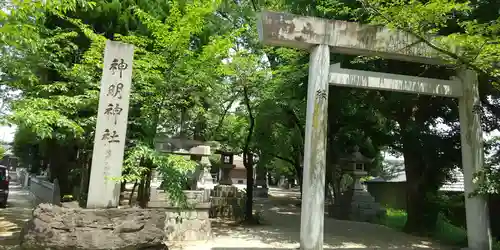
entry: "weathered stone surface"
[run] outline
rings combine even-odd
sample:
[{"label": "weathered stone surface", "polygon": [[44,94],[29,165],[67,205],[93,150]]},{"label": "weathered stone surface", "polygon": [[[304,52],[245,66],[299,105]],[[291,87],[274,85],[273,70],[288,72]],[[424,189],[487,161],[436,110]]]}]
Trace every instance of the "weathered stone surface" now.
[{"label": "weathered stone surface", "polygon": [[378,204],[370,194],[365,191],[361,191],[349,190],[342,195],[335,204],[329,205],[328,210],[328,215],[331,217],[342,220],[347,220],[367,222],[371,222],[378,221],[384,217],[386,213],[386,210]]},{"label": "weathered stone surface", "polygon": [[208,206],[207,207],[187,209],[183,211],[175,210],[170,208],[166,213],[166,228],[165,226],[166,239],[168,242],[193,241],[210,240],[212,237],[211,225],[208,214],[209,212]]},{"label": "weathered stone surface", "polygon": [[[170,200],[169,201],[169,196],[164,190],[158,189],[153,189],[152,187],[151,192],[150,200],[147,207],[154,208],[175,208],[183,206],[175,202]],[[186,197],[186,202],[188,206],[203,206],[209,203],[210,195],[210,190],[183,190]]]},{"label": "weathered stone surface", "polygon": [[211,191],[211,195],[210,202],[211,200],[210,217],[213,218],[227,218],[235,220],[241,220],[244,216],[244,212],[246,200],[246,196],[244,192],[239,191],[237,187],[228,185],[218,185]]},{"label": "weathered stone surface", "polygon": [[[291,47],[305,49],[310,49],[316,45],[324,44],[332,47],[332,51],[343,54],[371,56],[379,56],[383,58],[388,59],[434,64],[441,64],[443,62],[437,52],[409,33],[391,30],[382,26],[365,25],[354,22],[348,22],[344,21],[301,16],[285,13],[279,13],[267,11],[259,12],[257,25],[260,39],[266,45]],[[428,37],[433,43],[440,44],[434,37]]]},{"label": "weathered stone surface", "polygon": [[151,199],[148,204],[148,207],[153,208],[164,208],[166,221],[165,230],[165,234],[167,242],[186,241],[191,241],[208,240],[212,238],[211,225],[209,219],[209,214],[210,204],[209,200],[210,190],[185,190],[184,193],[186,196],[187,207],[180,206],[174,202],[168,200],[168,195],[162,190],[152,190]]},{"label": "weathered stone surface", "polygon": [[164,244],[165,210],[129,209],[79,209],[59,207],[48,204],[41,204],[33,211],[33,217],[25,226],[21,234],[21,249],[49,249],[53,250],[70,249],[87,249],[97,250],[102,249],[145,250],[168,249]]}]

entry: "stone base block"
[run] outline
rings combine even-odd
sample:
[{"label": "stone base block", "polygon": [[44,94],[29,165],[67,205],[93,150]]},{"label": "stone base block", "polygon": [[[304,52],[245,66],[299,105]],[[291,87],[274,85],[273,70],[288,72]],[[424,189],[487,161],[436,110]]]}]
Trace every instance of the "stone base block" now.
[{"label": "stone base block", "polygon": [[352,196],[352,200],[355,201],[369,203],[376,203],[374,197],[370,195],[371,194],[366,191],[355,191]]},{"label": "stone base block", "polygon": [[[185,207],[181,204],[177,204],[177,202],[170,200],[168,194],[164,190],[154,189],[152,187],[151,191],[150,200],[148,203],[148,208],[168,208]],[[210,190],[184,190],[183,192],[186,198],[186,206],[193,207],[202,206],[200,207],[206,206],[210,206],[209,203]]]},{"label": "stone base block", "polygon": [[244,218],[244,212],[246,201],[246,197],[245,192],[239,191],[237,187],[224,185],[218,185],[211,192],[211,197],[210,199],[211,203],[210,214],[209,212],[210,218],[226,218],[235,220],[239,220]]},{"label": "stone base block", "polygon": [[166,223],[165,230],[166,238],[167,242],[192,241],[197,241],[208,240],[212,239],[211,224],[209,218],[209,210],[207,205],[207,209],[191,209],[182,211],[171,209],[167,210],[166,215]]},{"label": "stone base block", "polygon": [[241,198],[229,197],[228,198],[222,197],[211,197],[211,206],[209,216],[210,214],[210,218],[226,218],[236,220],[244,219],[244,215],[246,200],[245,198]]},{"label": "stone base block", "polygon": [[382,219],[386,214],[386,210],[381,207],[368,192],[364,191],[354,190],[349,193],[345,193],[335,204],[328,206],[328,216],[331,217],[342,220],[347,220],[367,222],[371,222]]},{"label": "stone base block", "polygon": [[213,190],[210,191],[210,196],[215,197],[232,197],[241,198],[245,196],[244,192],[240,191],[237,187],[230,185],[216,185]]},{"label": "stone base block", "polygon": [[21,243],[21,249],[59,249],[106,250],[110,249],[121,250],[133,249],[144,250],[163,250],[168,248],[164,245],[165,210],[131,208],[127,209],[93,209],[69,208],[54,206],[50,204],[41,204],[35,208],[32,219],[27,222],[20,235]]}]

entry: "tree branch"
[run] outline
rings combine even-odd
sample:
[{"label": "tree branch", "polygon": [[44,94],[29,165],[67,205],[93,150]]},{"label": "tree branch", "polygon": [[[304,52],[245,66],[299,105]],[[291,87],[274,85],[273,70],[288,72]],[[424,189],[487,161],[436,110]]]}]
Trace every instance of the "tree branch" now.
[{"label": "tree branch", "polygon": [[305,136],[305,130],[300,120],[297,115],[293,109],[286,105],[282,104],[281,107],[287,114],[291,116],[292,120],[295,125],[301,136],[302,141],[304,142]]},{"label": "tree branch", "polygon": [[244,101],[248,112],[249,124],[248,133],[246,138],[244,147],[243,151],[244,157],[244,163],[245,167],[249,167],[247,166],[250,162],[248,160],[248,156],[250,144],[253,133],[255,122],[250,103],[250,101],[248,93],[248,88],[249,87],[245,86],[243,87]]},{"label": "tree branch", "polygon": [[229,110],[237,98],[237,97],[239,93],[236,93],[230,100],[230,102],[225,108],[216,128],[212,133],[211,136],[212,137],[219,131],[222,126],[222,124]]},{"label": "tree branch", "polygon": [[275,158],[282,160],[291,164],[294,165],[296,164],[293,160],[283,157],[273,153],[264,153]]},{"label": "tree branch", "polygon": [[[458,65],[462,64],[469,68],[474,70],[479,73],[485,74],[500,82],[500,78],[493,75],[491,70],[487,71],[480,68],[472,63],[473,62],[461,57],[458,55],[445,49],[441,48],[430,41],[427,38],[412,31],[410,29],[396,23],[395,26],[396,28],[401,30],[412,35],[431,48],[451,58],[456,60]],[[365,0],[359,0],[365,8],[371,9],[373,11],[378,15],[384,18],[388,22],[393,23],[390,18],[382,13],[377,9],[371,5]],[[473,59],[475,59],[479,56],[477,56]]]}]

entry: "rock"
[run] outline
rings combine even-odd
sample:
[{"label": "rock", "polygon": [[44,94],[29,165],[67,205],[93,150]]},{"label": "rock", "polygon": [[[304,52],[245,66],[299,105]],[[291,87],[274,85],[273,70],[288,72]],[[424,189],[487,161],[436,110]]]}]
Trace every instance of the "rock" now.
[{"label": "rock", "polygon": [[77,209],[80,208],[79,203],[76,201],[73,201],[69,202],[62,202],[61,205],[62,207],[69,208],[73,208]]},{"label": "rock", "polygon": [[101,249],[126,250],[164,250],[169,249],[164,245],[165,211],[132,208],[122,209],[117,208],[105,209],[87,209],[60,207],[49,204],[40,204],[35,208],[32,219],[27,222],[21,233],[21,249],[42,249],[61,250],[80,249],[97,250]]}]

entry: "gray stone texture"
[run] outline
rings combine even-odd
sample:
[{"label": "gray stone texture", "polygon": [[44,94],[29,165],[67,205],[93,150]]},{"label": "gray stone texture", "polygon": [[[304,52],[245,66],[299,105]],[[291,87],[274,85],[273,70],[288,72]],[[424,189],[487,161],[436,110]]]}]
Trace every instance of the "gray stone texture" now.
[{"label": "gray stone texture", "polygon": [[209,218],[208,209],[190,209],[182,211],[176,210],[170,210],[166,212],[166,228],[165,226],[166,239],[168,242],[191,241],[210,240],[212,236],[211,226]]},{"label": "gray stone texture", "polygon": [[246,197],[245,192],[239,191],[237,187],[228,185],[219,185],[214,187],[214,190],[211,191],[211,195],[210,202],[211,200],[210,215],[211,218],[224,218],[236,220],[240,220],[244,218],[244,212],[246,201]]},{"label": "gray stone texture", "polygon": [[160,210],[136,209],[132,208],[128,209],[80,209],[60,207],[49,204],[41,204],[33,211],[33,218],[27,222],[21,233],[21,249],[43,249],[60,250],[72,249],[97,250],[101,249],[146,250],[167,249],[163,242],[165,237],[164,231],[166,215],[164,211]]},{"label": "gray stone texture", "polygon": [[367,191],[363,191],[355,190],[353,193],[351,204],[351,208],[349,218],[350,220],[371,222],[376,220],[378,218],[385,215],[385,209],[382,208]]},{"label": "gray stone texture", "polygon": [[162,190],[155,190],[155,194],[151,196],[151,200],[148,204],[148,208],[164,208],[166,212],[165,233],[167,242],[192,241],[208,240],[212,238],[211,224],[209,218],[209,211],[210,207],[209,196],[209,190],[185,190],[186,202],[185,207],[168,200],[167,194]]},{"label": "gray stone texture", "polygon": [[347,220],[369,222],[373,222],[377,220],[382,218],[386,213],[385,209],[381,207],[367,191],[353,190],[351,189],[343,194],[340,198],[336,200],[334,204],[328,207],[328,216],[338,219]]}]

